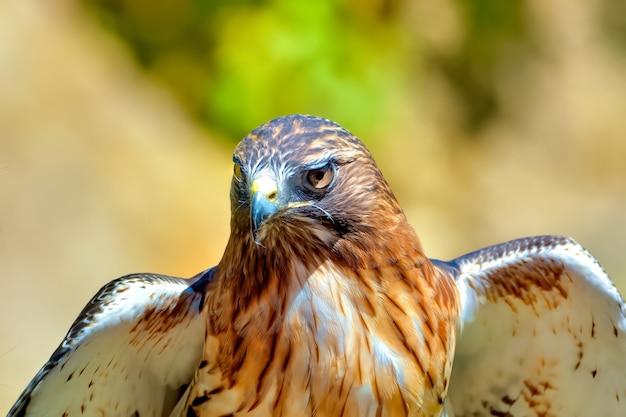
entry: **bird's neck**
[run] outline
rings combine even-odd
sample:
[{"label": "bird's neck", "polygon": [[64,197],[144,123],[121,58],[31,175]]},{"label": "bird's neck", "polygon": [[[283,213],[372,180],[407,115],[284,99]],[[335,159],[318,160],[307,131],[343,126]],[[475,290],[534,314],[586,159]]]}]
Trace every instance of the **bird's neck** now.
[{"label": "bird's neck", "polygon": [[[390,267],[411,271],[431,265],[424,255],[419,241],[413,229],[405,220],[390,228],[355,230],[342,234],[325,232],[322,227],[316,230],[311,224],[281,224],[280,233],[269,233],[264,241],[255,242],[247,228],[234,229],[222,259],[215,272],[215,280],[217,285],[216,298],[229,304],[228,309],[237,315],[254,315],[255,325],[261,325],[260,318],[265,317],[268,331],[277,324],[292,301],[312,275],[324,265],[331,263],[336,268],[357,277],[368,271],[378,271]],[[233,322],[234,317],[223,316],[225,321]],[[385,280],[385,275],[374,273],[373,275]]]},{"label": "bird's neck", "polygon": [[264,308],[280,309],[279,304],[287,303],[315,270],[330,257],[333,243],[325,241],[326,237],[313,233],[304,234],[302,230],[311,231],[301,225],[283,225],[279,233],[269,233],[263,240],[255,241],[248,228],[234,228],[221,261],[217,268],[215,278],[218,285],[217,292],[221,298],[229,299],[231,307],[239,311],[255,308]]}]

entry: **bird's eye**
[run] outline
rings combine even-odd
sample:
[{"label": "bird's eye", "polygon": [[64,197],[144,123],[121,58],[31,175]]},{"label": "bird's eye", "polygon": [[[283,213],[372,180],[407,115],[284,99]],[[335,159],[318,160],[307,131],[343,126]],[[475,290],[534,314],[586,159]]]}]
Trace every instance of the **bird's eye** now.
[{"label": "bird's eye", "polygon": [[241,178],[243,174],[242,171],[241,167],[239,164],[235,163],[234,166],[234,176],[239,179]]},{"label": "bird's eye", "polygon": [[321,168],[310,170],[307,172],[306,177],[308,183],[313,189],[318,190],[322,190],[329,186],[333,179],[334,175],[334,171],[331,165],[328,165]]}]

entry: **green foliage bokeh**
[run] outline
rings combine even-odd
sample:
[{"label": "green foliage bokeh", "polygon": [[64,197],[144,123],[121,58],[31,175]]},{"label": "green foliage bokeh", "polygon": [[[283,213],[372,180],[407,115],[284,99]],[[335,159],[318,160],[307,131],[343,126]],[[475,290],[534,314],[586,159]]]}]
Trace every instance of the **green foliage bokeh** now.
[{"label": "green foliage bokeh", "polygon": [[[517,83],[524,90],[524,67],[540,59],[551,60],[550,50],[543,46],[535,22],[538,18],[531,2],[520,0],[442,0],[435,2],[420,0],[322,0],[297,2],[288,0],[84,0],[103,24],[127,42],[137,59],[150,75],[169,86],[195,118],[235,141],[255,126],[271,118],[288,113],[308,113],[328,117],[357,132],[391,124],[390,118],[409,100],[428,102],[424,86],[433,80],[445,83],[451,106],[444,110],[461,131],[477,132],[501,115],[503,85]],[[626,20],[607,3],[603,29],[622,51]]]},{"label": "green foliage bokeh", "polygon": [[393,93],[397,91],[407,71],[406,42],[390,7],[373,2],[355,14],[353,5],[331,0],[300,3],[287,0],[263,1],[248,0],[230,1],[211,1],[203,0],[181,1],[168,0],[155,3],[147,0],[93,0],[89,3],[104,23],[128,41],[141,64],[172,88],[191,113],[207,124],[234,138],[243,136],[250,128],[276,116],[288,113],[303,113],[318,114],[339,120],[347,126],[368,127],[388,111]]}]

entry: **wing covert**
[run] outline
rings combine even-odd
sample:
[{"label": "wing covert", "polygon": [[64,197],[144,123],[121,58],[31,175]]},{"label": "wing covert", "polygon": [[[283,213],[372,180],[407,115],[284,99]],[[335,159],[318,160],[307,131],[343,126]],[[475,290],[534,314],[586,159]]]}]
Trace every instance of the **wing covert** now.
[{"label": "wing covert", "polygon": [[192,379],[201,355],[205,337],[205,322],[201,314],[206,284],[211,280],[212,269],[189,280],[154,274],[135,274],[119,278],[105,285],[82,310],[58,348],[29,384],[9,412],[8,417],[54,415],[67,417],[90,414],[155,416],[168,415],[186,386]]},{"label": "wing covert", "polygon": [[565,237],[544,236],[517,240],[479,250],[446,263],[434,263],[455,275],[462,300],[462,315],[458,342],[448,398],[456,416],[623,416],[626,412],[626,320],[624,302],[611,280],[591,254],[574,241]]}]

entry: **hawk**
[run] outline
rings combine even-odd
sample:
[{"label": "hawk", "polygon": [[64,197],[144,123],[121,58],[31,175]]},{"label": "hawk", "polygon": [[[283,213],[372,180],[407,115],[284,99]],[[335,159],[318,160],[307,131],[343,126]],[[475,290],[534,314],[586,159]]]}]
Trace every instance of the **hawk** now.
[{"label": "hawk", "polygon": [[220,264],[189,279],[150,274],[128,275],[105,285],[80,313],[64,340],[14,404],[8,416],[324,416],[626,416],[626,319],[623,299],[594,257],[570,238],[551,236],[525,238],[485,248],[446,262],[427,258],[417,237],[368,150],[356,137],[332,121],[312,116],[290,115],[273,120],[253,130],[235,149],[231,194],[231,234]]}]

